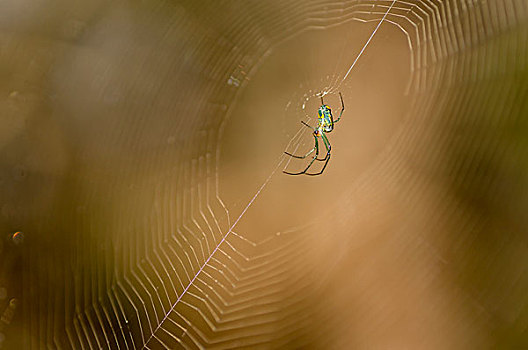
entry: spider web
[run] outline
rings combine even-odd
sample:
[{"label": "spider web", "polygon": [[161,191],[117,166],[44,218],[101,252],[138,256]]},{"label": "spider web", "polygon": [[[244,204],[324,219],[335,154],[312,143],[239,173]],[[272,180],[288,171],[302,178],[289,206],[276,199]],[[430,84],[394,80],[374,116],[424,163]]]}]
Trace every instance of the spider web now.
[{"label": "spider web", "polygon": [[[477,232],[486,232],[486,223],[471,198],[484,190],[484,203],[497,211],[506,195],[519,190],[516,205],[523,208],[522,186],[502,188],[498,179],[518,170],[527,151],[522,136],[507,138],[498,135],[510,134],[526,123],[527,6],[524,1],[288,1],[265,3],[260,1],[199,3],[99,4],[86,9],[86,17],[79,19],[67,12],[54,15],[69,20],[50,35],[59,37],[52,44],[28,39],[19,50],[32,53],[50,71],[34,75],[51,95],[45,98],[56,126],[47,132],[61,135],[61,144],[36,155],[43,158],[65,147],[75,150],[61,153],[55,165],[37,172],[50,189],[23,215],[11,220],[27,237],[22,291],[25,348],[121,349],[350,347],[350,319],[332,312],[345,306],[335,281],[350,251],[367,246],[378,237],[357,232],[382,232],[385,224],[393,228],[379,250],[391,245],[407,248],[404,254],[414,267],[424,260],[446,261],[456,281],[465,269],[479,269],[487,260],[498,263],[461,293],[474,306],[464,324],[473,331],[463,344],[486,344],[478,335],[491,328],[496,330],[499,345],[520,344],[526,334],[526,300],[512,307],[498,288],[485,288],[489,283],[510,290],[513,300],[522,300],[528,289],[526,269],[501,254],[509,252],[526,262],[526,247],[514,244],[525,223],[506,210],[500,220],[512,222],[509,238],[499,239],[502,251],[492,249],[494,240],[476,243]],[[281,169],[307,166],[283,156],[285,148],[299,152],[312,146],[313,139],[299,125],[299,120],[311,121],[321,93],[334,110],[338,110],[337,93],[342,90],[347,110],[331,137],[334,156],[322,179],[291,178],[279,173]],[[423,211],[424,222],[395,226],[384,199],[392,195],[410,213]],[[428,207],[422,193],[438,185],[438,178],[422,174],[438,174],[454,190],[439,193],[440,202]],[[424,233],[432,226],[452,228],[455,238],[440,243]],[[371,147],[345,147],[345,135],[355,139],[381,133]],[[314,187],[330,194],[330,204],[322,208],[309,199]],[[476,246],[489,253],[486,258],[469,260],[460,252]],[[358,316],[368,318],[383,312],[372,304],[357,309]],[[456,343],[457,323],[442,319],[440,324]],[[24,99],[10,96],[17,109],[30,99],[27,87],[20,87]],[[9,33],[5,52],[13,52],[18,33]],[[383,50],[392,44],[403,53],[397,57]],[[292,73],[272,74],[286,63]],[[380,218],[373,227],[364,223],[365,218]],[[7,333],[6,347],[18,341]],[[275,105],[269,111],[254,101]],[[467,137],[459,138],[457,129],[467,131]],[[393,113],[392,121],[378,118]],[[373,345],[356,339],[358,346]],[[370,83],[382,92],[371,92]],[[301,214],[291,215],[294,205]],[[377,330],[391,325],[377,324]]]}]

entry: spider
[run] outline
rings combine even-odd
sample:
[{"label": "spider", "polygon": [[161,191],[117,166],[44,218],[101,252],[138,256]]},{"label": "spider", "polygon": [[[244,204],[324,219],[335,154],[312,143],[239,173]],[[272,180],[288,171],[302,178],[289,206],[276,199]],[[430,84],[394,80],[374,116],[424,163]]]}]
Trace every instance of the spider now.
[{"label": "spider", "polygon": [[[339,117],[334,121],[330,107],[324,104],[323,98],[321,95],[321,106],[318,110],[318,124],[316,128],[312,127],[303,121],[300,122],[307,127],[313,130],[313,134],[315,143],[313,148],[303,156],[299,156],[286,152],[283,153],[295,158],[302,159],[307,157],[315,151],[315,155],[311,159],[307,167],[303,171],[295,173],[289,172],[283,170],[284,173],[290,175],[301,175],[303,174],[313,176],[322,174],[326,167],[330,159],[331,153],[331,146],[325,133],[330,133],[334,128],[334,124],[340,120],[345,108],[341,93],[339,93],[342,107]],[[311,173],[307,172],[315,161],[315,160],[324,161],[324,165],[320,171],[315,173]],[[318,158],[319,150],[318,137],[321,137],[326,149],[326,155],[323,159]]]}]

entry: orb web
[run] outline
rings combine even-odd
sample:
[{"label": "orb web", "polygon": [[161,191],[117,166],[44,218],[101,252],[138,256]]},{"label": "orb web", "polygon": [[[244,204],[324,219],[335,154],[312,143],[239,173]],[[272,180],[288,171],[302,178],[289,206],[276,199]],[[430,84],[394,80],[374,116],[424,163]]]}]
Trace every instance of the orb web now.
[{"label": "orb web", "polygon": [[[35,231],[49,235],[29,243],[26,258],[25,330],[28,348],[120,349],[273,348],[308,346],[313,340],[343,348],[348,344],[327,338],[350,326],[325,311],[326,303],[316,303],[335,292],[326,285],[342,255],[329,253],[326,268],[312,266],[305,258],[318,250],[313,247],[321,232],[308,229],[315,221],[287,226],[258,240],[236,226],[263,192],[273,192],[277,170],[292,164],[284,155],[278,155],[265,175],[238,207],[230,207],[223,198],[219,167],[226,162],[221,145],[240,95],[272,52],[306,32],[336,30],[349,22],[360,22],[368,34],[359,43],[343,34],[342,47],[355,46],[355,56],[344,53],[327,61],[334,74],[320,79],[317,86],[299,76],[299,88],[288,96],[288,103],[280,107],[297,123],[309,114],[305,104],[324,92],[330,97],[348,86],[355,75],[354,59],[381,20],[385,19],[371,45],[383,45],[388,36],[380,35],[385,27],[395,28],[405,39],[409,55],[408,78],[402,85],[402,98],[409,99],[401,122],[368,167],[346,185],[353,198],[381,199],[388,191],[397,193],[410,210],[421,207],[420,194],[430,183],[400,159],[424,159],[420,166],[429,172],[444,174],[455,192],[470,196],[482,185],[490,198],[503,193],[489,168],[511,168],[525,156],[525,145],[494,136],[495,129],[510,133],[526,113],[526,49],[528,9],[524,1],[291,1],[270,4],[261,2],[173,3],[163,2],[124,9],[117,5],[84,29],[87,45],[72,49],[63,60],[67,63],[53,74],[68,79],[57,87],[58,113],[66,116],[79,106],[88,109],[75,113],[77,120],[67,122],[68,136],[80,143],[76,176],[67,177],[66,196],[53,209],[62,209],[64,219],[56,222],[42,215]],[[459,238],[452,241],[449,265],[452,270],[479,266],[477,261],[466,261],[459,247],[481,246],[490,251],[491,242],[476,243],[474,234],[485,225],[469,204],[456,211],[455,198],[445,194],[445,202],[426,215],[428,221],[455,227]],[[394,232],[395,245],[410,246],[422,243],[407,259],[419,259],[421,254],[435,255],[437,250],[428,250],[426,241],[409,236],[405,225]],[[504,279],[514,295],[523,295],[528,288],[526,271],[517,267]],[[281,130],[293,134],[282,147],[299,150],[310,145],[293,123]],[[468,290],[466,295],[487,310],[501,291],[489,289],[484,293]],[[505,322],[516,330],[523,330],[523,306]],[[497,280],[507,261],[476,283]],[[329,234],[339,246],[352,246],[351,237]],[[459,138],[452,128],[473,128],[466,138]],[[418,153],[432,143],[438,146],[423,156]],[[87,89],[82,97],[71,97],[74,89]],[[114,37],[104,38],[109,25],[117,31]],[[100,128],[92,132],[88,119],[94,121],[92,114]],[[486,329],[491,321],[470,320]],[[526,247],[517,247],[516,254],[526,257]],[[312,276],[313,271],[322,271],[319,279]],[[111,118],[116,109],[121,117]],[[362,220],[353,214],[348,220]],[[512,155],[501,159],[500,152]],[[491,165],[482,159],[488,154]],[[97,95],[105,89],[113,93]],[[172,118],[174,112],[185,117]],[[91,185],[77,186],[85,180]],[[514,241],[503,240],[504,247]],[[488,173],[479,173],[487,165]],[[510,307],[504,299],[501,306]],[[92,106],[94,101],[105,106]]]}]

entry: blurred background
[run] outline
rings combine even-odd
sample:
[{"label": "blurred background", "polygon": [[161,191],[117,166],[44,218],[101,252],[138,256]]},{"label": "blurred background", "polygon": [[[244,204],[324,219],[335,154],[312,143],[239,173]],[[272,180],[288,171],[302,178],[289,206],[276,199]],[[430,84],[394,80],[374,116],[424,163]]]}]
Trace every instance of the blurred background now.
[{"label": "blurred background", "polygon": [[[318,0],[222,1],[160,0],[126,1],[4,0],[0,1],[0,349],[188,349],[211,348],[416,349],[528,349],[528,6],[525,0],[335,1]],[[313,135],[300,121],[315,125],[321,94],[336,116],[341,108],[338,92],[342,93],[346,112],[329,137],[333,154],[322,176],[288,176],[281,171],[302,171],[310,161],[287,157],[283,151],[304,154],[313,147]],[[352,64],[383,17],[383,22],[357,63]]]}]

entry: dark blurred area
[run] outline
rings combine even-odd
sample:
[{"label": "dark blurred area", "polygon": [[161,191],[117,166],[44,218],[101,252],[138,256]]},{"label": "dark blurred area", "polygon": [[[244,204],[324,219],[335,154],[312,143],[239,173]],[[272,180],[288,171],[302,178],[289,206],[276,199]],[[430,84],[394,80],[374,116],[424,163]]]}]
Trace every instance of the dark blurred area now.
[{"label": "dark blurred area", "polygon": [[[415,349],[528,349],[528,7],[525,0],[455,1],[397,1],[348,78],[344,75],[393,1],[128,1],[3,0],[0,4],[0,349],[187,349],[212,348]],[[280,170],[301,171],[308,162],[284,157],[284,151],[308,152],[314,139],[299,121],[315,122],[321,91],[334,112],[340,109],[338,92],[342,92],[346,108],[343,118],[330,135],[333,156],[323,175],[314,177],[284,175]]]}]

